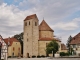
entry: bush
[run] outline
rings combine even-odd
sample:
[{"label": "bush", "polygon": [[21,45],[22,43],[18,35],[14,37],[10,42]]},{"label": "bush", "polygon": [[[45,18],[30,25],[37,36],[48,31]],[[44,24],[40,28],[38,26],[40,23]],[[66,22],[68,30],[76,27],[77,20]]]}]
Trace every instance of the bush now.
[{"label": "bush", "polygon": [[69,56],[69,53],[61,52],[60,51],[60,56]]},{"label": "bush", "polygon": [[60,52],[60,56],[66,56],[65,52]]},{"label": "bush", "polygon": [[19,57],[17,56],[11,56],[14,58]]},{"label": "bush", "polygon": [[32,58],[35,58],[37,56],[33,55]]},{"label": "bush", "polygon": [[11,56],[8,56],[8,58],[11,58]]},{"label": "bush", "polygon": [[38,54],[37,58],[41,58],[40,54],[39,56]]},{"label": "bush", "polygon": [[41,55],[41,57],[46,57],[43,55]]},{"label": "bush", "polygon": [[3,60],[5,59],[0,59]]},{"label": "bush", "polygon": [[69,53],[65,53],[67,57],[68,56],[71,55]]}]

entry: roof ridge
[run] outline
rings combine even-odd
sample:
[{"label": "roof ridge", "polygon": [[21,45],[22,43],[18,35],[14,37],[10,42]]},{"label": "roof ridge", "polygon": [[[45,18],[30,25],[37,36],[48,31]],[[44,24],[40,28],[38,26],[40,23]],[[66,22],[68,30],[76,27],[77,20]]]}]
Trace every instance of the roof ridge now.
[{"label": "roof ridge", "polygon": [[37,18],[37,15],[35,14],[31,14],[33,15],[29,15],[23,20],[25,21],[30,19]]}]

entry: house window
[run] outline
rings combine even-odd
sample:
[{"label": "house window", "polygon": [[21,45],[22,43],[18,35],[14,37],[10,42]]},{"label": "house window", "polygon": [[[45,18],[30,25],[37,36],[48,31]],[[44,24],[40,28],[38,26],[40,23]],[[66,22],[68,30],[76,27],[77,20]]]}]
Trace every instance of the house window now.
[{"label": "house window", "polygon": [[25,26],[27,26],[27,22],[26,21]]},{"label": "house window", "polygon": [[77,47],[76,50],[78,50]]},{"label": "house window", "polygon": [[46,48],[48,44],[49,43],[46,43]]},{"label": "house window", "polygon": [[73,45],[73,48],[76,48],[76,45]]},{"label": "house window", "polygon": [[37,26],[37,22],[35,22],[35,26]]},{"label": "house window", "polygon": [[14,56],[14,52],[13,51],[12,56]]},{"label": "house window", "polygon": [[30,22],[29,20],[29,24],[30,26]]},{"label": "house window", "polygon": [[20,52],[20,47],[18,49]]},{"label": "house window", "polygon": [[13,52],[15,50],[14,46],[13,48]]}]

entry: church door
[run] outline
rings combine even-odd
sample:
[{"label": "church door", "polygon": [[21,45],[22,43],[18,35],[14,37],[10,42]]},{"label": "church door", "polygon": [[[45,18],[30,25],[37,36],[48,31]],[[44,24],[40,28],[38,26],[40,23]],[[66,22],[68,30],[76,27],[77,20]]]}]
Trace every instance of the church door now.
[{"label": "church door", "polygon": [[27,57],[29,58],[29,53],[27,53]]}]

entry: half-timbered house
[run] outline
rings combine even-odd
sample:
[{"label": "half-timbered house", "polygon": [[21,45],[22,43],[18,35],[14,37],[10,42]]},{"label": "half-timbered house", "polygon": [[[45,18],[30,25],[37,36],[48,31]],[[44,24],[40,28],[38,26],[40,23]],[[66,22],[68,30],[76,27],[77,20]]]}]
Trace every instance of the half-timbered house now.
[{"label": "half-timbered house", "polygon": [[8,50],[7,47],[8,47],[6,43],[4,41],[1,35],[0,36],[0,58],[1,56],[0,60],[1,59],[7,60],[7,54]]}]

